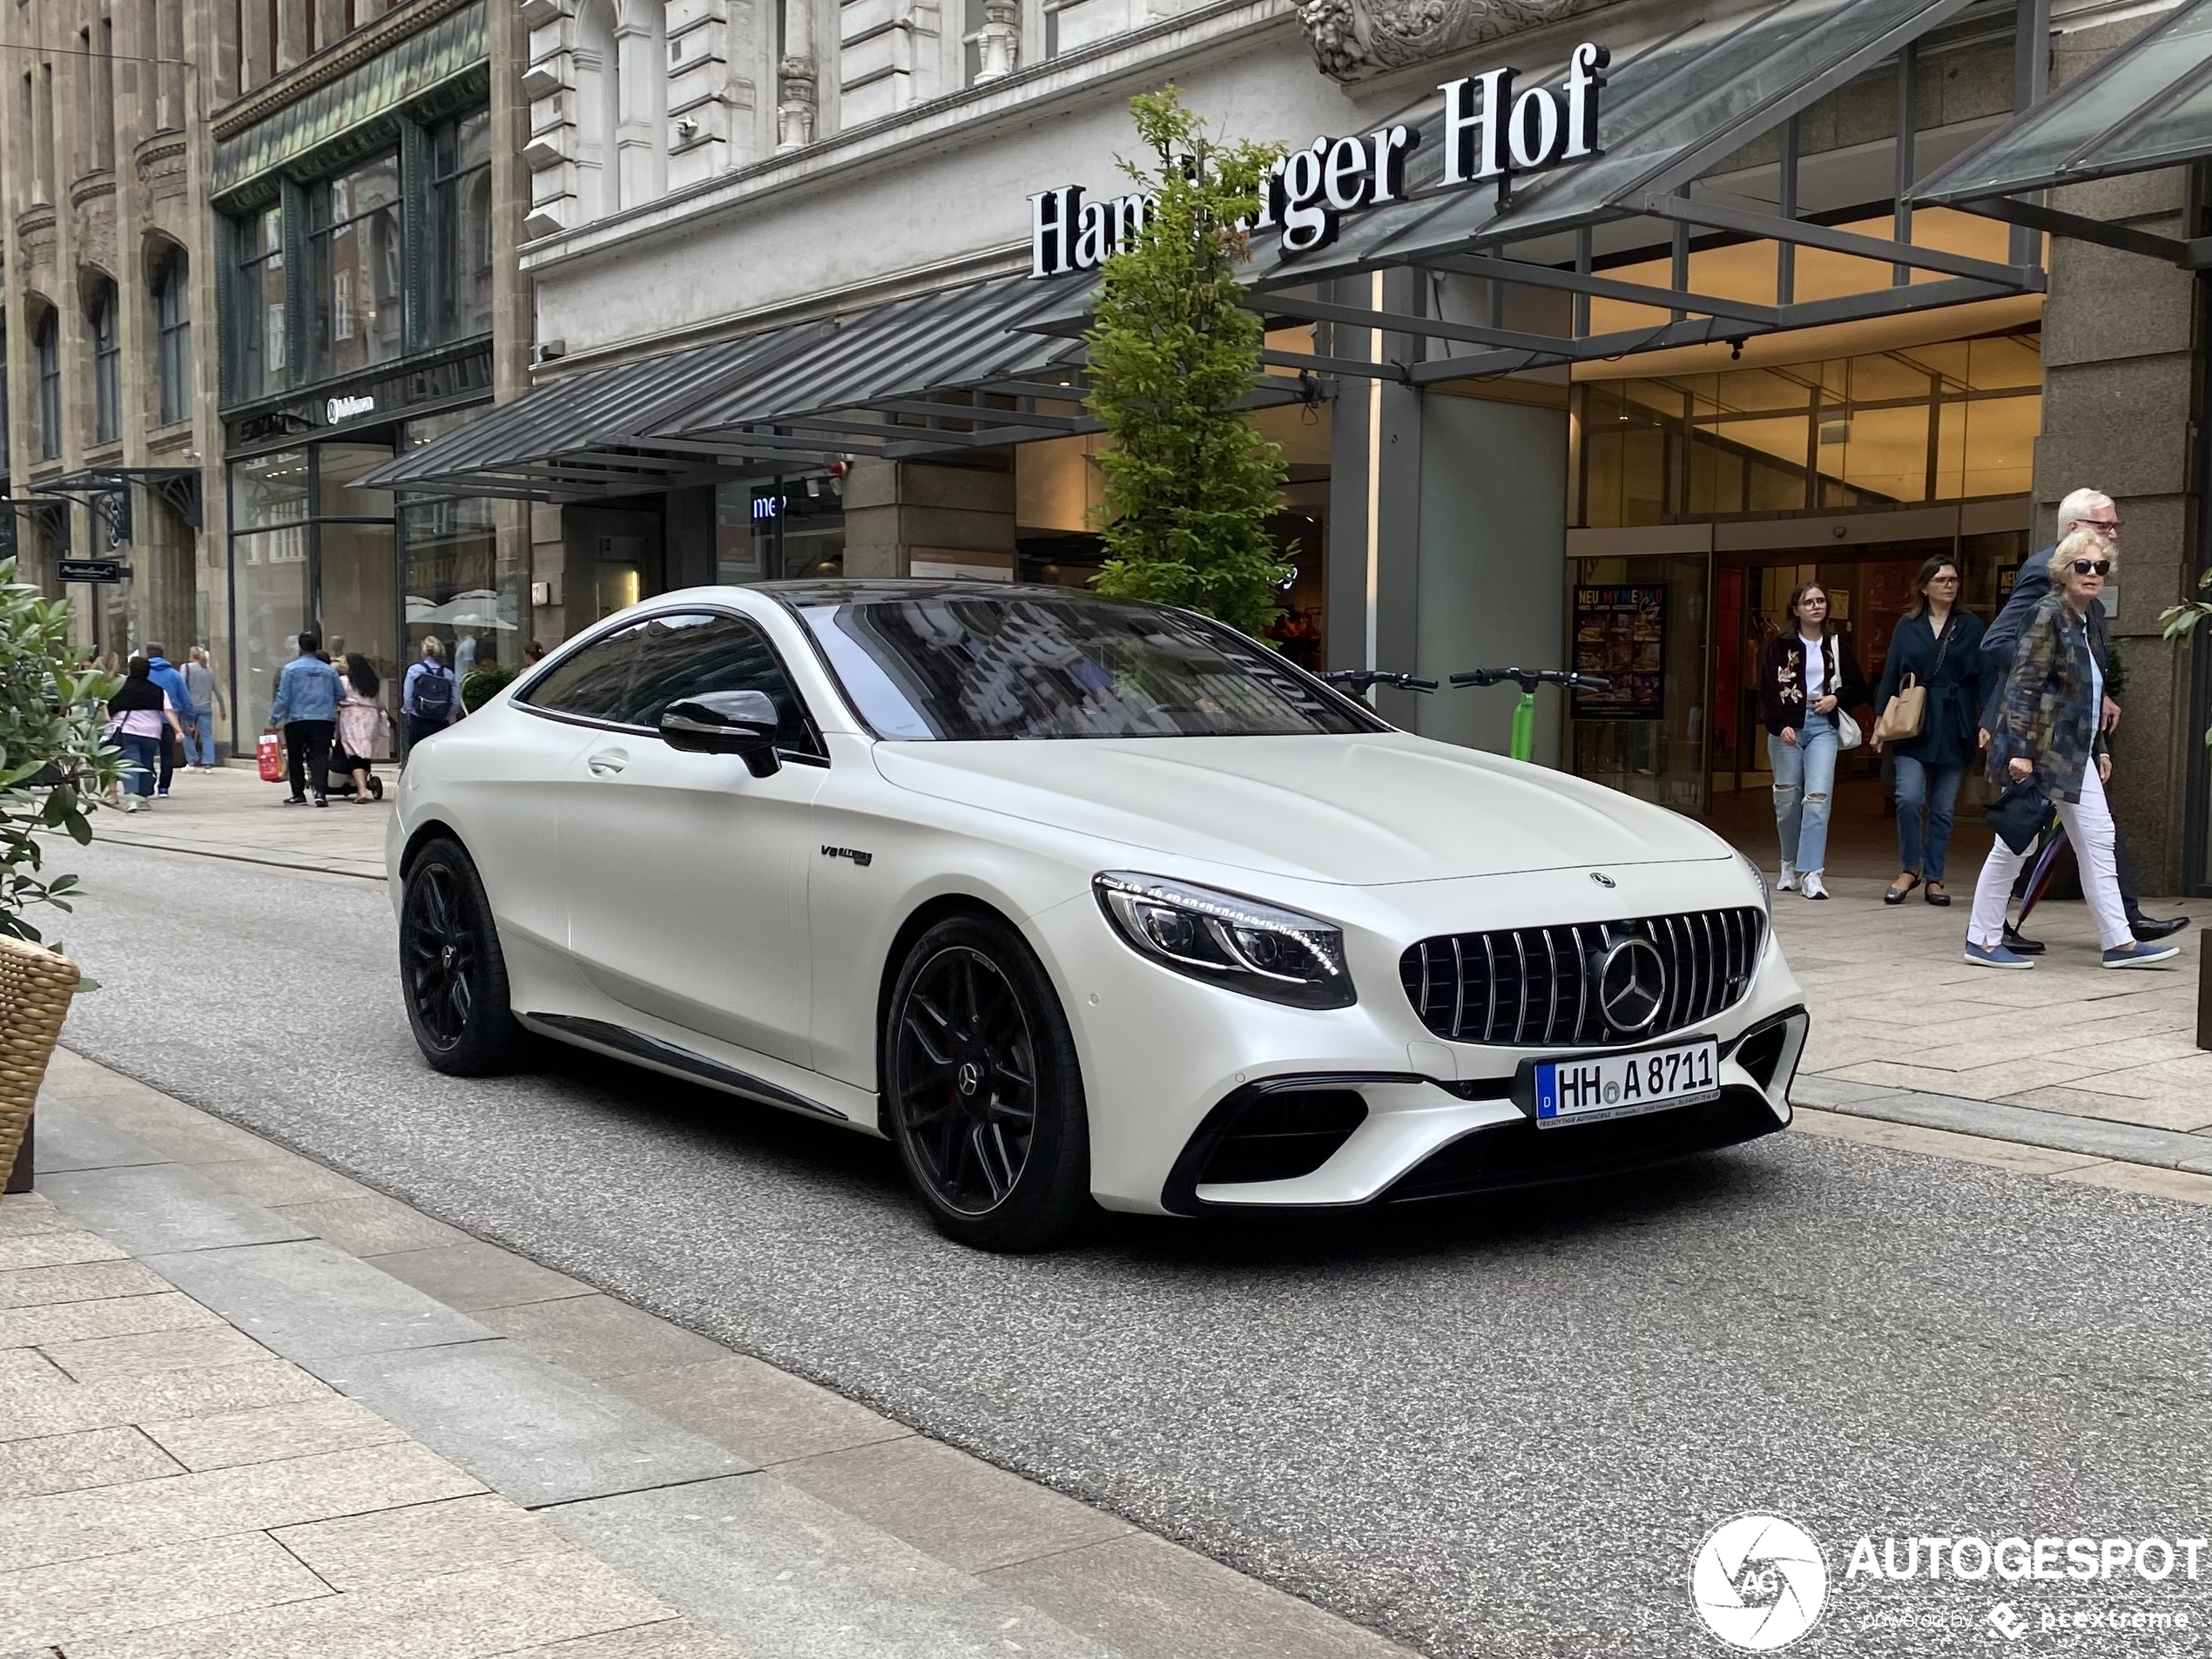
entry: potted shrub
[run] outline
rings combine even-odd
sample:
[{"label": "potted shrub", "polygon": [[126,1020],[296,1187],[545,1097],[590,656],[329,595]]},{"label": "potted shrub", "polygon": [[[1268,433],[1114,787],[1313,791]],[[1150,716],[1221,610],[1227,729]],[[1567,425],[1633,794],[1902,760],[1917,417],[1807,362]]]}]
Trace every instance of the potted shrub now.
[{"label": "potted shrub", "polygon": [[121,753],[105,739],[105,700],[117,687],[70,643],[70,607],[17,580],[15,558],[0,559],[0,1186],[10,1171],[28,1130],[31,1109],[72,996],[82,983],[77,966],[44,936],[28,913],[41,904],[67,912],[77,878],[44,870],[45,836],[62,830],[81,846],[91,839],[87,814],[122,771]]}]

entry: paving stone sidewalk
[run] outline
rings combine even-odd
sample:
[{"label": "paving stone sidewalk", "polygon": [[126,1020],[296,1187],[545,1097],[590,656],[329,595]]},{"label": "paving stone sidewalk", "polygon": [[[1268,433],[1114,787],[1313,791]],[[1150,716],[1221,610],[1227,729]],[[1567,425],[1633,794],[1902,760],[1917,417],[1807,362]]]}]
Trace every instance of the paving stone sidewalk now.
[{"label": "paving stone sidewalk", "polygon": [[132,814],[103,807],[91,817],[96,837],[124,844],[378,880],[384,878],[383,838],[399,777],[395,767],[379,766],[388,799],[362,806],[334,795],[327,809],[285,806],[286,786],[263,783],[253,765],[233,763],[210,772],[180,772],[173,778],[172,796],[153,801],[149,810]]},{"label": "paving stone sidewalk", "polygon": [[64,1050],[40,1096],[37,1193],[0,1199],[0,1659],[224,1659],[249,1653],[296,1659],[1416,1659],[1406,1649],[1110,1516],[921,1436],[856,1404],[627,1305]]},{"label": "paving stone sidewalk", "polygon": [[2037,909],[2028,931],[2048,946],[2033,972],[1997,972],[1962,961],[1969,880],[1960,880],[1957,902],[1945,910],[1915,900],[1892,908],[1879,902],[1883,881],[1838,880],[1828,903],[1776,895],[1776,928],[1816,1018],[1799,1071],[1801,1097],[1813,1105],[1905,1091],[2198,1136],[2212,1129],[2212,1055],[2194,1042],[2209,906],[2202,900],[2157,900],[2153,914],[2192,915],[2196,924],[2175,938],[2182,952],[2169,966],[2124,972],[2102,969],[2094,929],[2082,902],[2047,902]]}]

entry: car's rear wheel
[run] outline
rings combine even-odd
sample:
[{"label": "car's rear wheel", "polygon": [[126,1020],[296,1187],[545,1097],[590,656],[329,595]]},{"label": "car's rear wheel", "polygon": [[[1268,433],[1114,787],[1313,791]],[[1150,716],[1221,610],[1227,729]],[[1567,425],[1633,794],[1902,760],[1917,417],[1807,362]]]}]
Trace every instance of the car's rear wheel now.
[{"label": "car's rear wheel", "polygon": [[506,1068],[515,1058],[523,1035],[511,1011],[509,982],[489,900],[473,862],[457,842],[443,837],[425,846],[407,870],[400,925],[402,987],[410,1026],[420,1049],[433,1068],[448,1075],[471,1076],[492,1074]]},{"label": "car's rear wheel", "polygon": [[1035,957],[1009,926],[981,916],[960,916],[933,926],[908,951],[887,1006],[882,1049],[889,1123],[908,1174],[941,1231],[961,1243],[1014,1252],[1047,1249],[1061,1242],[1092,1212],[1089,1184],[1088,1123],[1079,1064],[1059,1001]]}]

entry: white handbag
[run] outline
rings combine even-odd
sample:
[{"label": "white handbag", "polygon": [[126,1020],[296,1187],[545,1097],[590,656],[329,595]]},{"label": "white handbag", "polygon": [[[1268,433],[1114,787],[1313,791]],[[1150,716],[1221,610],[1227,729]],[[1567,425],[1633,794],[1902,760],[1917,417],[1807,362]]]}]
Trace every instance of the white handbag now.
[{"label": "white handbag", "polygon": [[1838,748],[1840,752],[1848,752],[1860,746],[1864,738],[1863,732],[1858,722],[1846,711],[1839,707],[1835,712]]}]

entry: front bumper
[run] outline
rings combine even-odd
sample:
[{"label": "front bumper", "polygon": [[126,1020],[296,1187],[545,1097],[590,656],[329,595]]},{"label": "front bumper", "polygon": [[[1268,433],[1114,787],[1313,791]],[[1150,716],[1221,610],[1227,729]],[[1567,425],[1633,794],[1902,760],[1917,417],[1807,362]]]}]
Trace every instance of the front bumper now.
[{"label": "front bumper", "polygon": [[[1388,889],[1262,894],[1343,924],[1359,1001],[1338,1011],[1290,1008],[1187,978],[1141,958],[1111,933],[1089,897],[1033,916],[1026,931],[1060,988],[1082,1065],[1089,1112],[1093,1195],[1110,1210],[1187,1214],[1231,1208],[1340,1206],[1519,1187],[1645,1165],[1750,1139],[1790,1122],[1789,1087],[1810,1025],[1800,991],[1769,928],[1749,991],[1718,1015],[1636,1047],[1711,1036],[1721,1045],[1720,1101],[1623,1119],[1537,1130],[1531,1103],[1512,1098],[1524,1062],[1591,1051],[1443,1042],[1420,1023],[1398,979],[1398,956],[1420,936],[1726,907],[1746,902],[1739,867],[1698,865],[1618,871],[1622,893],[1595,894],[1582,871],[1420,885],[1412,902]],[[1301,1133],[1335,1118],[1338,1139],[1318,1166],[1282,1178],[1221,1179],[1214,1154],[1253,1099],[1269,1096],[1296,1095]],[[1232,1172],[1265,1170],[1266,1159],[1228,1158]]]}]

